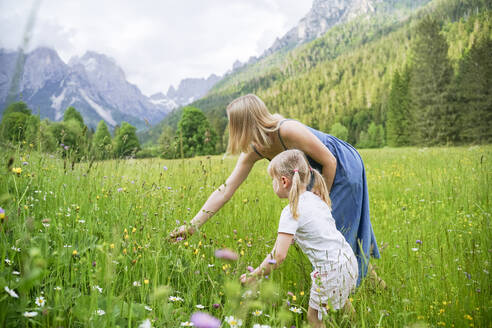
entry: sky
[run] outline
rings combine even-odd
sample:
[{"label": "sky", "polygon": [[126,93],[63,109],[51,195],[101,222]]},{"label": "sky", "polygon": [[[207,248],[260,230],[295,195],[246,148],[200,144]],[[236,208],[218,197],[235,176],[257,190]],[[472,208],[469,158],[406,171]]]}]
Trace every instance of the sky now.
[{"label": "sky", "polygon": [[[251,56],[257,56],[272,45],[277,37],[281,37],[304,17],[312,6],[312,0],[127,0],[45,0],[40,2],[29,43],[28,51],[38,46],[47,46],[56,50],[65,63],[73,56],[81,56],[89,50],[105,54],[113,58],[124,70],[128,81],[137,85],[145,95],[150,95],[157,92],[165,93],[172,84],[175,88],[183,78],[205,78],[213,74],[222,75],[230,69],[236,60],[244,62]],[[21,45],[29,15],[36,0],[0,0],[0,47],[13,50]]]}]

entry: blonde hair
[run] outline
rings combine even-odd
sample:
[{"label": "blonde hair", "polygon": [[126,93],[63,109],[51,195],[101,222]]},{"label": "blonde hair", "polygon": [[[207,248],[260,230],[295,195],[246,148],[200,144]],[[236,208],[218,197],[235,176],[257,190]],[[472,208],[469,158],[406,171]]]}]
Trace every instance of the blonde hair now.
[{"label": "blonde hair", "polygon": [[260,98],[253,94],[248,94],[235,99],[227,106],[226,110],[229,122],[229,138],[227,152],[231,154],[237,154],[241,152],[249,153],[251,143],[267,147],[272,144],[272,140],[268,137],[268,133],[276,131],[283,116],[276,114],[271,115],[266,106]]},{"label": "blonde hair", "polygon": [[304,153],[302,151],[295,149],[291,149],[282,152],[273,158],[268,167],[268,172],[271,177],[275,179],[280,179],[283,175],[292,181],[292,185],[289,194],[289,204],[291,212],[294,218],[298,220],[298,203],[300,192],[302,187],[306,187],[310,182],[313,174],[314,176],[314,183],[311,191],[317,195],[331,208],[331,201],[329,196],[329,192],[323,177],[317,170],[311,168]]}]

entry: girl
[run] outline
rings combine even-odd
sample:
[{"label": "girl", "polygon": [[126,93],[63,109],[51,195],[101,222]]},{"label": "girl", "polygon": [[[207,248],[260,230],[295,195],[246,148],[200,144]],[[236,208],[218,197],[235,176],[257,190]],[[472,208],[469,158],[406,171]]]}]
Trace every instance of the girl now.
[{"label": "girl", "polygon": [[[349,144],[339,139],[306,126],[297,121],[284,119],[278,114],[272,115],[258,96],[250,94],[234,99],[226,109],[229,121],[229,139],[228,152],[234,154],[241,153],[235,168],[225,183],[212,193],[201,209],[191,221],[189,226],[180,226],[171,233],[170,237],[176,239],[192,234],[212,216],[231,198],[235,191],[247,177],[255,163],[264,158],[272,158],[286,149],[298,149],[305,153],[312,168],[321,173],[330,193],[333,213],[337,228],[344,236],[356,255],[359,268],[359,280],[366,275],[370,255],[379,259],[379,252],[369,217],[369,200],[364,165],[358,152]],[[375,282],[379,282],[382,288],[386,285],[376,274],[374,270],[370,270]]]},{"label": "girl", "polygon": [[[343,307],[349,311],[353,311],[348,296],[356,285],[358,274],[357,261],[351,247],[340,232],[336,229],[335,222],[331,214],[331,204],[327,187],[321,174],[311,169],[303,153],[298,150],[287,150],[276,156],[268,166],[268,172],[273,181],[273,189],[279,198],[289,198],[289,204],[282,212],[279,223],[277,240],[272,251],[259,266],[250,274],[243,274],[240,279],[242,283],[248,283],[260,276],[268,275],[271,270],[281,264],[286,256],[290,245],[294,237],[299,246],[309,259],[314,269],[311,274],[312,284],[310,295],[308,314],[309,323],[314,327],[324,327],[321,313],[325,313],[327,306],[337,310]],[[313,180],[312,192],[306,190],[309,182]]]}]

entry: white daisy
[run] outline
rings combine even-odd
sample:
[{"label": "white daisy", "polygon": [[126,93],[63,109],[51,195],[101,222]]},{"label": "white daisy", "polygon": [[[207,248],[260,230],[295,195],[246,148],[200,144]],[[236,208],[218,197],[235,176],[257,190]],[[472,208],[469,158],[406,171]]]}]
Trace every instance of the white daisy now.
[{"label": "white daisy", "polygon": [[101,309],[99,309],[95,311],[95,315],[96,314],[100,316],[105,315],[105,311]]},{"label": "white daisy", "polygon": [[262,311],[260,310],[254,310],[256,311],[252,312],[253,316],[256,316],[257,317],[262,315]]},{"label": "white daisy", "polygon": [[183,301],[183,299],[181,297],[177,296],[171,296],[170,295],[169,300],[173,302]]},{"label": "white daisy", "polygon": [[268,325],[265,325],[255,324],[254,323],[253,328],[272,328]]},{"label": "white daisy", "polygon": [[34,317],[38,315],[38,312],[32,311],[34,312],[29,312],[27,311],[23,313],[23,316],[29,318]]},{"label": "white daisy", "polygon": [[92,289],[99,291],[97,292],[102,293],[103,290],[100,286],[96,285],[92,287],[94,288]]},{"label": "white daisy", "polygon": [[195,325],[191,322],[187,321],[188,322],[183,322],[179,325],[182,326],[190,327]]},{"label": "white daisy", "polygon": [[10,266],[12,262],[10,259],[7,258],[4,260],[6,264]]},{"label": "white daisy", "polygon": [[57,286],[55,287],[54,288],[55,291],[60,291],[62,288],[58,286]]},{"label": "white daisy", "polygon": [[40,296],[35,299],[35,304],[39,307],[43,307],[45,305],[46,301],[44,297],[42,296]]},{"label": "white daisy", "polygon": [[133,284],[134,287],[140,287],[141,285],[142,284],[138,281],[134,281]]},{"label": "white daisy", "polygon": [[200,304],[197,305],[195,307],[199,309],[203,309],[206,307]]},{"label": "white daisy", "polygon": [[7,293],[12,297],[17,298],[19,298],[18,294],[12,289],[8,288],[10,287],[5,286],[4,288]]},{"label": "white daisy", "polygon": [[299,308],[292,306],[289,310],[293,312],[298,314],[302,313],[302,310]]},{"label": "white daisy", "polygon": [[152,308],[146,305],[144,306],[145,310],[150,311],[152,311]]},{"label": "white daisy", "polygon": [[16,271],[12,271],[12,274],[15,275],[20,275],[20,272]]},{"label": "white daisy", "polygon": [[152,327],[151,323],[149,319],[147,319],[143,321],[138,327],[139,328],[152,328]]},{"label": "white daisy", "polygon": [[225,317],[225,321],[229,324],[231,328],[236,328],[240,326],[242,326],[242,321],[241,319],[237,319],[232,316],[227,316],[229,317]]}]

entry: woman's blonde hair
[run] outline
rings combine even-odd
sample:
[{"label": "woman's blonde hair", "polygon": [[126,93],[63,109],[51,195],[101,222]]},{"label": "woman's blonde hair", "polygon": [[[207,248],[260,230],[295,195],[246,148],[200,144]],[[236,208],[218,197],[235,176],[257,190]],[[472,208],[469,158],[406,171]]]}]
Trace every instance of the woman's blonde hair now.
[{"label": "woman's blonde hair", "polygon": [[267,147],[271,145],[272,141],[267,134],[278,129],[282,116],[275,114],[271,115],[266,106],[260,98],[253,94],[248,94],[235,99],[226,107],[229,123],[229,139],[227,152],[231,154],[237,154],[241,152],[247,152],[252,151],[250,147],[251,143]]},{"label": "woman's blonde hair", "polygon": [[280,179],[283,175],[292,181],[292,184],[288,199],[291,212],[294,218],[297,219],[299,215],[298,212],[298,203],[300,192],[302,187],[307,187],[313,176],[314,178],[314,183],[311,191],[317,195],[331,208],[331,201],[329,196],[329,192],[323,177],[316,169],[312,169],[309,164],[305,155],[302,151],[295,149],[291,149],[282,152],[273,158],[268,167],[268,174],[274,179]]}]

